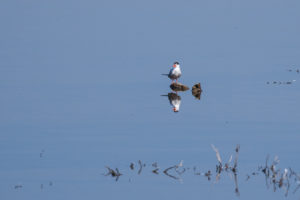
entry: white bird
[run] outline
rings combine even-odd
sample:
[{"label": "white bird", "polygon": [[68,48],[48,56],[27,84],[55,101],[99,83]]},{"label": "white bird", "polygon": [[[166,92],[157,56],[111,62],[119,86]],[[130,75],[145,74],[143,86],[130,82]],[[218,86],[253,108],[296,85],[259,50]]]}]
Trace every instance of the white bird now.
[{"label": "white bird", "polygon": [[181,75],[181,71],[180,66],[178,62],[174,62],[174,63],[171,70],[170,70],[169,74],[161,74],[163,75],[167,75],[172,81],[172,83],[175,79],[177,83],[178,79]]}]

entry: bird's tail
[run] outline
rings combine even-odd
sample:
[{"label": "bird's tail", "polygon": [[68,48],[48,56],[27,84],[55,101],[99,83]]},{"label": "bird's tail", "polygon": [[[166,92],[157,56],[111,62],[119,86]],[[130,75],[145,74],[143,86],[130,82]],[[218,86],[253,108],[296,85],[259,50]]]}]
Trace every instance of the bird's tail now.
[{"label": "bird's tail", "polygon": [[162,74],[160,75],[168,76],[170,74]]}]

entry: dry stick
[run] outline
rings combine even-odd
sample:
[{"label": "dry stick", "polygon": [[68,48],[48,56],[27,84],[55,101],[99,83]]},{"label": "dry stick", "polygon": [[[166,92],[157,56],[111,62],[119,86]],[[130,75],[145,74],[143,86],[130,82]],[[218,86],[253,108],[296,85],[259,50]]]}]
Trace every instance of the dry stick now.
[{"label": "dry stick", "polygon": [[225,170],[228,170],[229,168],[230,163],[232,160],[232,155],[231,155],[228,161],[225,165]]},{"label": "dry stick", "polygon": [[211,146],[216,153],[216,156],[220,166],[222,166],[222,162],[220,154],[217,148],[212,144],[211,145]]},{"label": "dry stick", "polygon": [[216,152],[216,156],[219,163],[220,164],[216,166],[216,170],[217,174],[216,177],[216,181],[217,183],[220,177],[220,174],[223,168],[222,167],[222,162],[220,154],[218,149],[212,144],[211,145],[212,149]]},{"label": "dry stick", "polygon": [[[290,167],[290,174],[288,170],[285,167],[284,172],[280,173],[282,172],[280,170],[276,170],[276,166],[279,162],[278,156],[275,156],[275,157],[270,168],[267,165],[268,158],[267,156],[266,163],[266,167],[261,171],[265,174],[266,180],[266,184],[269,189],[268,180],[273,184],[273,188],[274,192],[277,190],[277,186],[279,188],[283,187],[285,190],[285,196],[288,196],[288,194],[290,187],[290,183],[289,178],[291,178],[294,174],[293,170]],[[280,178],[277,182],[277,177],[281,177]],[[270,170],[272,173],[271,177],[270,175]]]},{"label": "dry stick", "polygon": [[118,181],[119,177],[122,175],[119,171],[117,167],[116,170],[117,174],[116,178],[116,181]]},{"label": "dry stick", "polygon": [[238,157],[239,153],[240,145],[238,144],[235,150],[236,152],[235,161],[234,162],[234,166],[232,170],[235,174],[237,170],[237,167]]},{"label": "dry stick", "polygon": [[285,167],[284,172],[283,174],[282,174],[280,179],[278,183],[279,188],[282,188],[280,187],[284,186],[284,180],[287,180],[287,183],[289,183],[288,176],[287,177],[288,171]]},{"label": "dry stick", "polygon": [[134,163],[131,163],[130,165],[130,169],[133,170],[134,170]]},{"label": "dry stick", "polygon": [[262,171],[265,175],[265,179],[267,188],[269,188],[268,178],[269,176],[269,169],[268,165],[269,155],[267,155],[266,160],[265,167],[266,168],[262,169]]},{"label": "dry stick", "polygon": [[217,183],[220,179],[221,172],[219,171],[218,170],[216,177],[216,181]]},{"label": "dry stick", "polygon": [[163,173],[168,176],[174,179],[179,180],[180,180],[180,178],[172,175],[168,173],[168,171],[177,167],[177,165],[170,167],[164,170]]},{"label": "dry stick", "polygon": [[294,195],[300,187],[300,184],[298,184],[298,185],[293,192]]},{"label": "dry stick", "polygon": [[183,166],[183,161],[182,159],[178,165],[176,165],[175,170],[176,171],[178,175],[182,175],[186,170],[184,167],[182,171],[177,170],[179,169],[178,168]]},{"label": "dry stick", "polygon": [[156,168],[153,170],[152,169],[152,173],[157,174],[159,174],[158,170],[159,172],[159,168],[157,162],[153,162],[155,163],[152,163],[152,167]]},{"label": "dry stick", "polygon": [[[293,194],[300,188],[300,176],[296,173],[289,167],[289,170],[285,169],[283,173],[279,170],[276,170],[276,166],[279,162],[278,156],[275,156],[271,166],[269,168],[268,166],[269,154],[266,158],[266,163],[264,168],[260,167],[258,168],[259,172],[261,170],[265,174],[266,182],[267,187],[270,188],[268,183],[272,183],[275,192],[278,188],[285,188],[285,196],[289,196],[288,195],[291,185],[289,179],[293,177],[294,182],[297,183],[297,187],[294,189]],[[240,148],[238,144],[235,150],[236,154],[234,164],[234,165],[231,169],[234,175],[235,188],[235,192],[238,197],[240,195],[238,186],[237,173],[237,168],[238,156]],[[176,180],[181,180],[180,177],[175,176],[170,174],[168,171],[174,169],[176,173],[180,175],[184,173],[188,169],[184,168],[181,172],[178,168],[183,166],[182,161],[177,165],[175,165],[164,170],[164,174]],[[219,162],[219,166],[217,166],[218,172],[216,176],[216,180],[219,181],[220,174],[223,170],[222,165],[220,154],[217,148],[212,145],[213,150],[216,152],[216,155]],[[106,166],[108,173],[104,175],[106,176],[110,175],[111,177],[115,177],[117,182],[121,174],[118,168],[114,170]],[[152,166],[157,168],[151,171],[157,175],[159,170],[157,163],[153,163]],[[140,168],[138,174],[142,173],[142,168],[147,166],[140,161],[138,161]],[[212,175],[210,171],[204,174],[210,181],[210,176]],[[204,175],[200,173],[196,173],[196,167],[193,167],[194,175]],[[226,165],[230,166],[229,165],[232,159],[232,155],[228,162],[225,166],[224,170],[226,170]],[[135,164],[131,163],[130,168],[133,169]],[[16,185],[15,188],[23,187],[22,186]],[[247,174],[247,180],[251,177]],[[256,175],[253,172],[252,175]],[[276,180],[278,176],[279,180]]]},{"label": "dry stick", "polygon": [[159,168],[157,168],[151,171],[155,174],[160,174],[158,172]]},{"label": "dry stick", "polygon": [[117,176],[116,175],[115,171],[109,167],[107,166],[105,167],[108,169],[108,173],[104,175],[106,176],[111,175],[113,177]]},{"label": "dry stick", "polygon": [[208,179],[209,182],[211,180],[210,176],[212,175],[210,170],[209,170],[204,174]]},{"label": "dry stick", "polygon": [[106,166],[106,167],[108,170],[108,172],[105,176],[111,175],[112,177],[116,177],[116,181],[118,181],[119,177],[122,175],[119,171],[117,167],[116,170],[111,169],[110,167]]},{"label": "dry stick", "polygon": [[182,175],[186,170],[186,168],[182,168],[184,169],[181,171],[178,170],[178,166],[176,169],[175,167],[175,171],[180,175]]},{"label": "dry stick", "polygon": [[290,168],[291,174],[290,172],[290,176],[294,175],[295,177],[294,181],[298,184],[296,188],[294,189],[293,194],[295,194],[300,187],[300,182],[299,184],[300,178],[300,176]]},{"label": "dry stick", "polygon": [[274,175],[275,174],[276,176],[276,172],[275,167],[279,162],[278,156],[275,156],[272,164],[270,168]]},{"label": "dry stick", "polygon": [[273,184],[273,189],[275,193],[276,189],[276,187],[275,183],[276,185],[276,180],[278,172],[278,170],[276,170],[276,166],[279,162],[278,156],[275,156],[271,166],[270,168],[272,173],[271,180],[271,181]]},{"label": "dry stick", "polygon": [[141,160],[138,161],[140,167],[138,173],[138,175],[140,175],[142,171],[143,166]]},{"label": "dry stick", "polygon": [[288,179],[287,180],[287,186],[285,195],[287,198],[288,194],[290,187],[290,183]]},{"label": "dry stick", "polygon": [[235,192],[237,196],[241,196],[240,195],[238,186],[237,175],[238,174],[234,173],[234,177],[235,187]]},{"label": "dry stick", "polygon": [[250,177],[247,173],[246,177],[247,176],[246,180],[247,182],[250,178]]},{"label": "dry stick", "polygon": [[176,174],[182,175],[180,174],[184,173],[185,169],[185,167],[183,171],[184,172],[181,172],[177,171],[178,168],[183,166],[183,161],[181,160],[179,164],[168,168],[163,171],[165,175],[166,174],[168,176],[177,180],[180,180],[180,178],[172,175],[168,173],[169,170],[174,169],[176,169],[174,170],[178,173]]}]

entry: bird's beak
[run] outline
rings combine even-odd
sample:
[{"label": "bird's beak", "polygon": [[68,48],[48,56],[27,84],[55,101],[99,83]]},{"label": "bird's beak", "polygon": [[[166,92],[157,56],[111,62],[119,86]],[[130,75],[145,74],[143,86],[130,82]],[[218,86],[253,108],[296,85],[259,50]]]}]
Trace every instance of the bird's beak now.
[{"label": "bird's beak", "polygon": [[175,69],[176,65],[176,64],[174,64],[173,66]]}]

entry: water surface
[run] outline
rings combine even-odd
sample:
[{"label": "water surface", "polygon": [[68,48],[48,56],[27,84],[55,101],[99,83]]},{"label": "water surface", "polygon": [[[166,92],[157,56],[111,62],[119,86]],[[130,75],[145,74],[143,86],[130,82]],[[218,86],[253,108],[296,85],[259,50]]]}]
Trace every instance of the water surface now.
[{"label": "water surface", "polygon": [[[219,182],[189,173],[184,174],[181,181],[174,180],[162,174],[158,175],[151,173],[153,162],[157,162],[162,169],[177,164],[183,159],[184,166],[195,167],[203,172],[210,169],[214,172],[217,159],[210,145],[215,144],[225,161],[234,153],[235,144],[240,144],[241,148],[238,162],[240,199],[285,199],[283,190],[275,192],[265,186],[264,175],[246,180],[246,175],[265,163],[267,153],[272,160],[278,154],[280,161],[278,167],[282,169],[290,167],[300,173],[299,153],[300,109],[300,74],[295,71],[300,68],[299,11],[300,4],[296,1],[260,1],[242,2],[234,0],[226,1],[164,1],[141,2],[137,1],[50,1],[38,1],[34,0],[23,2],[13,0],[0,2],[1,41],[0,52],[0,90],[1,94],[0,135],[0,198],[5,199],[148,199],[200,199],[236,198],[234,180],[224,172]],[[200,81],[203,91],[200,101],[194,98],[189,91],[179,94],[182,100],[179,113],[174,113],[166,97],[161,96],[170,92],[170,80],[159,74],[167,73],[174,61],[180,62],[183,74],[179,81],[191,87]],[[117,182],[112,178],[104,175],[107,171],[106,167],[119,168],[123,174]],[[140,175],[128,167],[139,160],[148,165]],[[291,84],[267,84],[267,82],[297,80]],[[299,193],[289,195],[287,199],[296,199],[300,197]],[[22,184],[22,188],[14,188]]]}]

